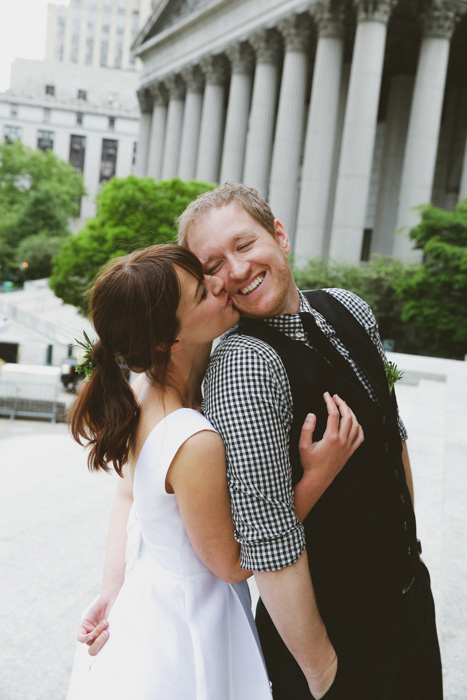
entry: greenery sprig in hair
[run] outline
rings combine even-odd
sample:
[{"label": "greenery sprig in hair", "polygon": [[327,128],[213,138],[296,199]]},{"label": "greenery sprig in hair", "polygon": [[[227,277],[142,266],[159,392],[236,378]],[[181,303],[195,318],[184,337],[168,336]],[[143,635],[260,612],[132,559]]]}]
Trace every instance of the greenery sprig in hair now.
[{"label": "greenery sprig in hair", "polygon": [[385,362],[385,371],[388,383],[389,388],[389,392],[392,393],[393,387],[396,382],[403,378],[403,372],[398,369],[397,365],[393,362]]},{"label": "greenery sprig in hair", "polygon": [[89,380],[96,365],[95,361],[92,354],[93,348],[93,343],[89,338],[85,331],[83,331],[85,341],[83,342],[75,338],[76,342],[84,352],[83,353],[83,359],[81,363],[75,367],[76,372],[85,374],[86,380]]}]

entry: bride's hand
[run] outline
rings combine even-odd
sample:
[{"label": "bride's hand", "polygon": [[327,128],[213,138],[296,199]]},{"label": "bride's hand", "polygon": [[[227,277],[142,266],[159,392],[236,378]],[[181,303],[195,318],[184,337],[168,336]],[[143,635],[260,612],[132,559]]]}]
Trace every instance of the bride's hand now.
[{"label": "bride's hand", "polygon": [[118,591],[103,590],[86,611],[78,632],[77,638],[79,642],[87,644],[90,647],[88,653],[92,656],[97,655],[109,638],[108,624],[108,616],[117,596]]},{"label": "bride's hand", "polygon": [[302,428],[299,444],[300,459],[304,472],[302,479],[295,487],[295,509],[298,519],[303,520],[311,509],[364,440],[363,430],[353,412],[337,394],[331,397],[327,391],[324,396],[328,412],[326,429],[321,440],[313,443],[313,435],[316,424],[316,416],[309,413]]}]

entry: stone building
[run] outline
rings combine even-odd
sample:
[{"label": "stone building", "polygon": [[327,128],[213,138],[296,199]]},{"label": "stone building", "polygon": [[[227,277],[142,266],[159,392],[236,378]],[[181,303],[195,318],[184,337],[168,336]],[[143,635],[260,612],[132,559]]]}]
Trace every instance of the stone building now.
[{"label": "stone building", "polygon": [[72,0],[68,6],[49,4],[47,18],[46,60],[97,67],[105,67],[125,70],[134,69],[137,61],[130,51],[131,44],[141,24],[141,18],[146,19],[150,8],[150,0]]},{"label": "stone building", "polygon": [[77,230],[96,210],[95,200],[102,183],[114,176],[124,177],[133,172],[137,147],[139,108],[136,93],[139,82],[137,65],[130,55],[130,47],[143,18],[147,18],[150,5],[149,0],[72,0],[69,6],[49,4],[47,20],[46,57],[44,61],[17,59],[12,66],[10,90],[0,94],[0,136],[8,142],[19,139],[32,148],[51,149],[62,159],[71,163],[75,170],[82,173],[87,193],[82,199],[80,217],[73,225]]},{"label": "stone building", "polygon": [[467,195],[466,129],[467,125],[467,0],[153,0],[152,13],[132,46],[143,65],[138,93],[141,113],[136,174],[162,178],[176,176],[210,181],[237,180],[257,187],[287,228],[299,259],[322,255],[357,262],[376,252],[417,260],[406,232],[419,218],[413,207],[430,201],[449,209]]}]

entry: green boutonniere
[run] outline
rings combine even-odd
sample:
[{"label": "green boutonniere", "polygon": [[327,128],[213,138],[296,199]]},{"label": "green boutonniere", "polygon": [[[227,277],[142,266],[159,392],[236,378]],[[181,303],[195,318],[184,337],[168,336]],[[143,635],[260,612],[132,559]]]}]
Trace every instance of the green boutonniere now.
[{"label": "green boutonniere", "polygon": [[385,371],[388,383],[389,389],[389,393],[392,393],[393,387],[396,382],[403,378],[404,373],[400,371],[395,363],[391,362],[385,362]]},{"label": "green boutonniere", "polygon": [[75,367],[76,371],[80,373],[84,373],[87,381],[89,380],[95,367],[95,362],[92,356],[93,344],[84,330],[83,332],[85,342],[80,341],[75,338],[75,340],[78,345],[81,348],[82,360],[80,364]]}]

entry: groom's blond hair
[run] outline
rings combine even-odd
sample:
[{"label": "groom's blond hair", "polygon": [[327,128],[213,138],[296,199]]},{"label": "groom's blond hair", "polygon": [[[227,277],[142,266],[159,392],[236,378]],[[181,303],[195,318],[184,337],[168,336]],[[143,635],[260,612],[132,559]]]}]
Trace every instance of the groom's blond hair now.
[{"label": "groom's blond hair", "polygon": [[188,236],[191,226],[198,217],[213,207],[222,207],[234,202],[240,206],[267,231],[276,237],[274,216],[268,204],[255,188],[236,183],[225,182],[214,189],[200,195],[192,202],[188,206],[178,219],[178,241],[180,245],[189,248]]}]

